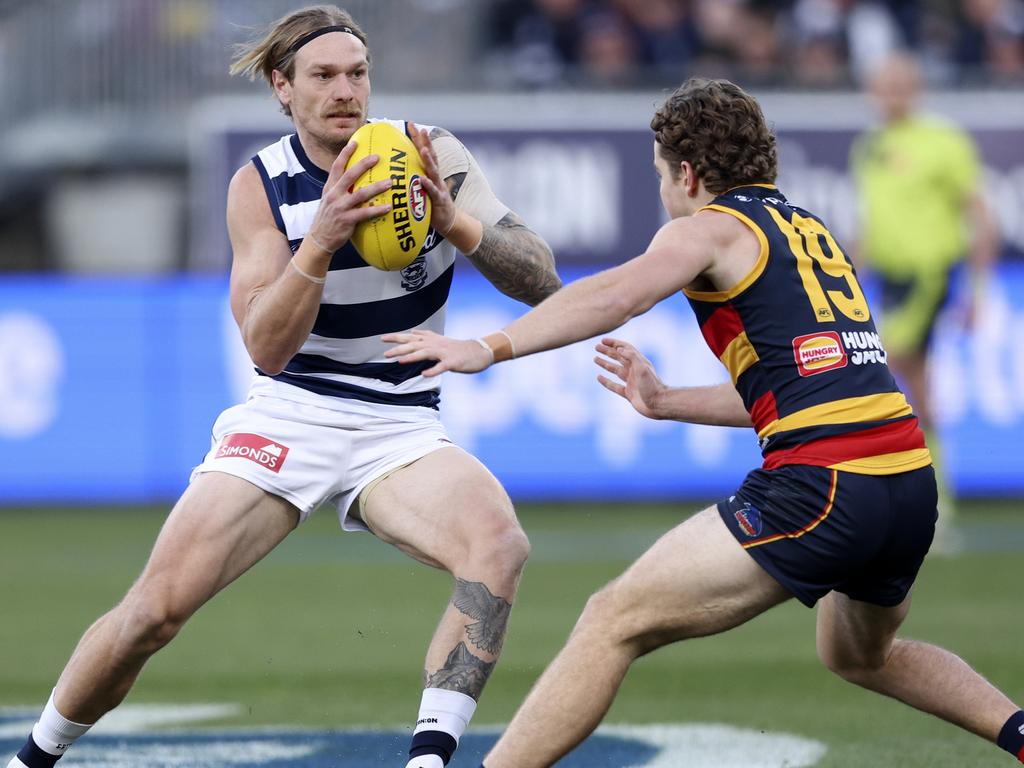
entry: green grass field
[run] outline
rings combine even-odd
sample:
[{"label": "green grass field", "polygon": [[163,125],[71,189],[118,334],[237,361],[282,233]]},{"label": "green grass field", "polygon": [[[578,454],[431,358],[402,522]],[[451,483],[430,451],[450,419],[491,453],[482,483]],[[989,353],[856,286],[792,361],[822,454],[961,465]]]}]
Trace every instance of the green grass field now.
[{"label": "green grass field", "polygon": [[[129,702],[238,702],[244,713],[227,725],[404,726],[415,716],[424,649],[449,592],[447,576],[414,563],[366,534],[342,534],[332,514],[322,510],[265,560],[201,611],[175,641],[149,663]],[[811,737],[829,745],[819,768],[1004,766],[1009,757],[971,735],[835,679],[816,661],[812,613],[793,601],[728,634],[664,648],[634,666],[606,723],[717,722]],[[0,706],[40,706],[83,629],[117,600],[143,564],[165,509],[0,510],[0,628]],[[505,723],[537,675],[557,651],[588,596],[697,505],[525,505],[519,515],[534,545],[501,662],[477,711],[476,724]],[[956,526],[965,551],[929,557],[919,579],[905,635],[931,640],[958,652],[1020,702],[1024,700],[1024,623],[1018,588],[1024,568],[1024,504],[971,504]]]}]

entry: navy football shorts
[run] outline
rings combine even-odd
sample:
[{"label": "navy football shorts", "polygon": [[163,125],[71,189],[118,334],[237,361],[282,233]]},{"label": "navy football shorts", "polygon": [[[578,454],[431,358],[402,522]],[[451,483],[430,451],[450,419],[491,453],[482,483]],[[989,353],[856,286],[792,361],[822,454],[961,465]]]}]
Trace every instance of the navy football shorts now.
[{"label": "navy football shorts", "polygon": [[937,490],[932,466],[887,476],[865,475],[806,465],[788,465],[771,470],[757,469],[749,473],[736,494],[718,504],[719,513],[732,534],[755,561],[805,605],[810,606],[833,589],[857,600],[888,607],[901,603],[908,593],[932,541],[937,517]]}]

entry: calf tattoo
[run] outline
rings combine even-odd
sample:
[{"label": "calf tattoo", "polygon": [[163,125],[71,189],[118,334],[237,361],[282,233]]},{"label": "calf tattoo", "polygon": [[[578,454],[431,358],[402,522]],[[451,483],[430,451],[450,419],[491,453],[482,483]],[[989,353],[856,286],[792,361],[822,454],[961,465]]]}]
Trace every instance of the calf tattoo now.
[{"label": "calf tattoo", "polygon": [[[457,610],[475,621],[465,626],[469,642],[477,649],[496,657],[501,651],[511,608],[511,602],[492,594],[485,584],[456,578],[456,584],[451,603]],[[465,641],[460,641],[447,657],[445,664],[432,675],[424,670],[425,686],[457,691],[478,699],[495,665],[495,661],[488,662],[477,656],[470,650]]]},{"label": "calf tattoo", "polygon": [[456,577],[456,586],[451,602],[455,608],[476,621],[466,626],[467,637],[476,647],[492,655],[498,655],[502,647],[512,603],[492,594],[483,582],[472,582]]},{"label": "calf tattoo", "polygon": [[471,653],[464,642],[460,641],[449,655],[444,665],[431,676],[424,669],[425,687],[446,689],[466,694],[475,700],[479,699],[485,684],[496,662],[486,662]]}]

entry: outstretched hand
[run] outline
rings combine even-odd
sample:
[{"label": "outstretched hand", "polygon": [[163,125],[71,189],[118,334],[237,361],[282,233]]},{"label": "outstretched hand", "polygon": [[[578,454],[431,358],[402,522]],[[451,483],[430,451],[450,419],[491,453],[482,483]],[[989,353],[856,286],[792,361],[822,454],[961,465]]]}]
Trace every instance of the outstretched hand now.
[{"label": "outstretched hand", "polygon": [[640,414],[649,418],[658,419],[662,418],[657,407],[658,399],[667,389],[656,373],[651,362],[629,343],[609,337],[603,339],[595,348],[603,357],[598,356],[593,359],[598,366],[614,375],[618,381],[599,374],[597,379],[605,388],[627,400]]},{"label": "outstretched hand", "polygon": [[405,364],[429,360],[437,360],[435,365],[423,371],[423,376],[432,377],[447,371],[470,373],[481,371],[489,367],[493,362],[493,355],[486,346],[475,340],[459,340],[449,338],[428,330],[416,330],[407,332],[382,335],[382,341],[398,345],[384,352],[385,358],[397,358],[397,362]]}]

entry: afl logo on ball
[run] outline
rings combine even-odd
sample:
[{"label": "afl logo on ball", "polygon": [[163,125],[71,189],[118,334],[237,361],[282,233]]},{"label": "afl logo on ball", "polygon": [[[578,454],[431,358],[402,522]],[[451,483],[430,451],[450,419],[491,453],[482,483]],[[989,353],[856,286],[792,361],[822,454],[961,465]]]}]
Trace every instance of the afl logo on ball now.
[{"label": "afl logo on ball", "polygon": [[422,221],[426,214],[426,196],[423,190],[421,180],[418,175],[412,175],[409,185],[409,195],[410,211],[413,217],[417,221]]}]

